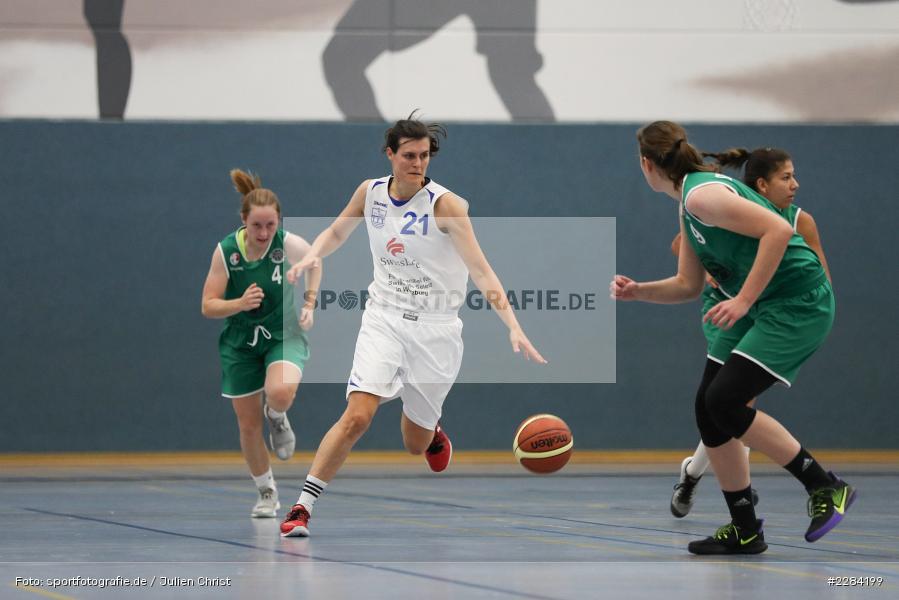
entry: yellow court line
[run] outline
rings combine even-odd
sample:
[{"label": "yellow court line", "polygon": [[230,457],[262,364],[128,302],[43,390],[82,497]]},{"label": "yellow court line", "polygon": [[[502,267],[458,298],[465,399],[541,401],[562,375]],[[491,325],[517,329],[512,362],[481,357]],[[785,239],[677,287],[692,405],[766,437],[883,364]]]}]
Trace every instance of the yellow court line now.
[{"label": "yellow court line", "polygon": [[[244,461],[240,453],[232,451],[203,452],[88,452],[66,453],[0,453],[0,467],[66,467],[83,466],[87,467],[108,466],[177,467],[211,465],[243,465]],[[569,463],[586,465],[595,464],[648,464],[678,462],[693,450],[580,450],[576,448]],[[883,464],[899,465],[899,450],[816,450],[815,455],[822,463]],[[347,461],[348,465],[358,465],[392,463],[399,464],[421,464],[421,458],[402,451],[357,451],[352,453]],[[514,465],[516,461],[511,451],[499,450],[459,450],[454,453],[453,459],[456,464],[505,464]],[[297,452],[291,461],[295,463],[312,462],[313,452]],[[756,451],[752,456],[754,462],[771,462]]]},{"label": "yellow court line", "polygon": [[73,597],[44,590],[38,587],[26,585],[19,586],[11,583],[9,586],[15,589],[33,593],[58,600],[75,600],[75,598]]}]

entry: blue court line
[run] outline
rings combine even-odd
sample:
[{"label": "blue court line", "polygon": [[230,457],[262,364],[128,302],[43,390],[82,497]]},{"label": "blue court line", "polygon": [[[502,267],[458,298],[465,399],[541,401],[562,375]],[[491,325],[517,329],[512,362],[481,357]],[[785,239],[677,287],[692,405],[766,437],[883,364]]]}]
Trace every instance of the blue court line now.
[{"label": "blue court line", "polygon": [[[578,537],[629,544],[655,547],[669,549],[674,549],[672,546],[668,545],[637,541],[568,531],[518,526],[517,529],[574,537]],[[851,553],[843,551],[810,548],[803,546],[768,542],[768,546],[774,546],[786,548],[794,548],[804,550],[813,550],[860,557],[889,558],[884,556],[855,553]],[[853,561],[849,561],[844,565],[852,565],[857,564]],[[821,564],[831,564],[822,562]]]},{"label": "blue court line", "polygon": [[[145,472],[147,473],[120,475],[80,475],[76,476],[64,475],[0,475],[0,483],[130,482],[159,481],[246,481],[246,475],[211,475],[204,473],[175,474],[170,472]],[[551,477],[556,480],[592,478],[632,478],[643,479],[671,475],[666,472],[641,472],[637,473],[619,472],[590,471],[570,474],[555,474]],[[433,475],[414,473],[379,473],[373,474],[349,472],[341,475],[341,479],[357,480],[386,479],[408,480],[413,479],[430,479]],[[532,474],[500,473],[441,473],[440,479],[520,479],[533,478]],[[897,471],[844,471],[840,474],[855,477],[897,477]],[[782,477],[780,473],[754,473],[752,479]]]},{"label": "blue court line", "polygon": [[531,598],[535,600],[562,600],[561,598],[516,591],[443,577],[419,573],[397,568],[374,564],[358,562],[352,562],[277,549],[260,547],[245,543],[166,530],[74,514],[62,513],[27,507],[19,507],[20,509],[34,513],[117,526],[177,537],[217,543],[275,554],[304,558],[314,561],[367,568],[373,570],[403,575],[475,589],[524,598]]},{"label": "blue court line", "polygon": [[[697,537],[706,537],[706,534],[639,526],[614,524],[546,515],[509,512],[505,512],[500,515],[522,517],[532,519],[537,518],[552,521],[558,521],[586,525],[662,533],[692,536]],[[416,505],[431,505],[474,510],[488,516],[495,513],[480,510],[476,507],[437,502],[370,494],[332,491],[329,494],[391,501]],[[897,560],[895,556],[844,551],[817,547],[811,547],[769,542],[769,546],[775,546],[800,549],[814,552],[847,556]],[[627,540],[619,539],[623,543],[632,543]],[[662,546],[668,548],[671,546]]]},{"label": "blue court line", "polygon": [[[539,518],[551,520],[598,526],[655,532],[702,537],[708,537],[704,534],[700,534],[688,532],[662,529],[627,525],[621,525],[559,517],[540,515],[517,513],[507,513],[516,516],[531,518]],[[858,557],[880,558],[894,560],[898,558],[894,556],[874,554],[867,554],[847,551],[835,550],[817,547],[801,546],[788,544],[767,542],[769,546],[775,546],[800,549],[808,551]]]},{"label": "blue court line", "polygon": [[[433,506],[443,508],[454,508],[470,510],[476,510],[477,507],[437,501],[404,498],[356,492],[349,492],[333,490],[328,490],[328,497],[334,496],[341,497],[357,498],[407,503],[411,503],[417,505]],[[230,492],[232,490],[223,490],[219,487],[211,486],[218,491]]]}]

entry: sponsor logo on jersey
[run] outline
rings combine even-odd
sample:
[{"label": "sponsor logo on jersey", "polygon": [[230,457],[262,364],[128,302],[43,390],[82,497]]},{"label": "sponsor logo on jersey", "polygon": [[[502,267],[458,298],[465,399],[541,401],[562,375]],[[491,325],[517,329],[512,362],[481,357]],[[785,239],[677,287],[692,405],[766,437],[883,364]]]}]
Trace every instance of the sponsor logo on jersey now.
[{"label": "sponsor logo on jersey", "polygon": [[238,265],[240,261],[240,254],[237,252],[235,252],[230,255],[229,259],[230,265],[234,266]]},{"label": "sponsor logo on jersey", "polygon": [[707,243],[704,237],[695,227],[691,222],[690,227],[691,232],[698,243],[704,245]]},{"label": "sponsor logo on jersey", "polygon": [[418,269],[422,268],[420,264],[415,260],[404,256],[397,260],[385,257],[379,257],[378,260],[383,266],[404,267],[414,267]]},{"label": "sponsor logo on jersey", "polygon": [[375,200],[372,205],[371,216],[371,221],[374,228],[383,228],[387,214],[387,204]]},{"label": "sponsor logo on jersey", "polygon": [[396,256],[405,252],[405,247],[403,243],[398,241],[395,237],[387,241],[386,249],[392,256]]},{"label": "sponsor logo on jersey", "polygon": [[704,260],[702,263],[706,271],[719,283],[726,283],[732,278],[733,274],[730,268],[722,264],[712,260]]},{"label": "sponsor logo on jersey", "polygon": [[280,248],[276,248],[271,251],[270,256],[272,262],[278,264],[283,263],[284,259],[284,250]]}]

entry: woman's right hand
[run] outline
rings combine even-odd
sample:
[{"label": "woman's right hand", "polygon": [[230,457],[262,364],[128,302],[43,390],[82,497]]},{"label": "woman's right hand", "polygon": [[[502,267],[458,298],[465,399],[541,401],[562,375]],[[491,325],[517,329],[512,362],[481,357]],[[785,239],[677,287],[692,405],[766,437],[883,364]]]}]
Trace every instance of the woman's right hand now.
[{"label": "woman's right hand", "polygon": [[638,284],[628,277],[621,275],[615,275],[610,285],[610,297],[616,300],[623,301],[631,301],[636,300],[636,292]]},{"label": "woman's right hand", "polygon": [[315,255],[310,252],[301,260],[290,268],[286,273],[286,279],[290,285],[295,285],[304,271],[312,269],[317,269],[321,264],[321,258]]},{"label": "woman's right hand", "polygon": [[247,288],[241,297],[239,304],[241,311],[249,311],[259,308],[264,298],[264,291],[254,282]]}]

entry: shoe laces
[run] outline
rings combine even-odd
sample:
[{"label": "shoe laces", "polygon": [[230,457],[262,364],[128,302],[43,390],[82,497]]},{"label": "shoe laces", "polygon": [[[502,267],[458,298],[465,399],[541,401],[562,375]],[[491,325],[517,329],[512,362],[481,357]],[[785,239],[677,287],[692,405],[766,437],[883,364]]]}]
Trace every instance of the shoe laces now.
[{"label": "shoe laces", "polygon": [[297,520],[302,515],[308,520],[309,516],[308,512],[303,505],[298,505],[291,509],[286,518],[285,521],[292,521]]},{"label": "shoe laces", "polygon": [[445,436],[442,431],[438,424],[438,426],[435,431],[435,435],[426,451],[429,454],[436,454],[441,452],[444,448],[443,440]]},{"label": "shoe laces", "polygon": [[733,523],[729,523],[717,529],[713,537],[717,540],[724,540],[729,538],[732,532],[738,536],[737,528]]},{"label": "shoe laces", "polygon": [[275,432],[282,432],[288,430],[286,415],[278,418],[271,418],[266,409],[266,417],[268,418],[270,426]]},{"label": "shoe laces", "polygon": [[807,509],[809,517],[813,518],[825,515],[829,507],[833,501],[833,490],[830,488],[820,488],[811,493],[807,503]]},{"label": "shoe laces", "polygon": [[273,500],[274,496],[274,491],[270,488],[267,488],[260,490],[260,496],[262,500]]},{"label": "shoe laces", "polygon": [[685,481],[675,484],[674,489],[676,490],[679,501],[686,503],[690,503],[699,479],[687,475]]}]

